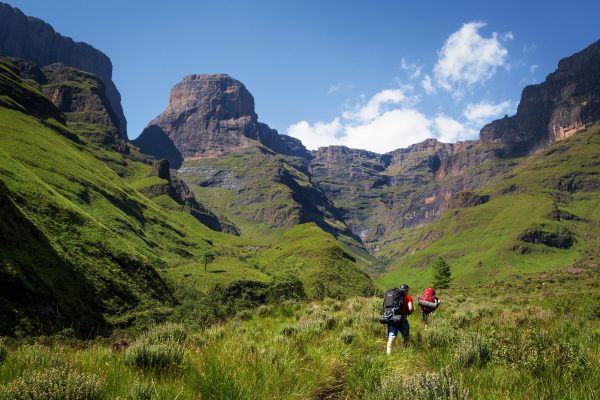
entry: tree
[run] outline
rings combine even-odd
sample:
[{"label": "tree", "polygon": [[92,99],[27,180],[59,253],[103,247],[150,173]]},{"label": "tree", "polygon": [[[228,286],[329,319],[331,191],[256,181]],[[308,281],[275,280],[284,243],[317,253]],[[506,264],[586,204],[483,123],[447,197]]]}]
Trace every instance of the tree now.
[{"label": "tree", "polygon": [[434,274],[433,283],[434,287],[438,288],[443,289],[449,288],[451,279],[451,273],[450,266],[442,256],[440,256],[437,261],[432,265]]},{"label": "tree", "polygon": [[215,254],[211,252],[208,252],[203,254],[202,258],[204,262],[204,270],[206,273],[207,269],[207,265],[215,260]]}]

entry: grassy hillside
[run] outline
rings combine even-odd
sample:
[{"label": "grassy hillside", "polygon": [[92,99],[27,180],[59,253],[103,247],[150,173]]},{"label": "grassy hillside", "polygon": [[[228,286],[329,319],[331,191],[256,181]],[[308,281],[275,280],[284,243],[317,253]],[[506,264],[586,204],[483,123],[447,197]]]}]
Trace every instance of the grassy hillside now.
[{"label": "grassy hillside", "polygon": [[[6,216],[1,223],[0,306],[4,316],[0,325],[0,332],[35,332],[41,328],[53,330],[68,326],[83,332],[117,324],[128,324],[140,317],[160,318],[173,312],[180,299],[173,295],[173,288],[185,284],[192,292],[204,292],[218,284],[225,285],[239,280],[269,282],[272,277],[249,259],[269,244],[210,230],[187,212],[177,211],[166,195],[150,199],[137,191],[157,182],[155,178],[149,178],[150,166],[97,140],[101,132],[87,132],[88,117],[74,118],[69,112],[66,119],[44,96],[34,82],[22,79],[12,63],[2,61],[0,68],[0,194]],[[316,271],[332,267],[356,281],[349,282],[348,287],[370,287],[370,278],[358,271],[353,261],[332,265],[324,261],[310,267]],[[326,288],[340,286],[338,275],[329,274],[323,283]],[[208,251],[217,257],[205,274],[202,258]],[[298,238],[297,246],[309,252],[313,241]],[[361,288],[354,292],[350,288],[343,295],[363,293]],[[318,228],[312,233],[330,237]],[[276,259],[277,249],[268,254]]]},{"label": "grassy hillside", "polygon": [[469,196],[490,195],[490,201],[476,206],[456,206],[447,210],[439,220],[429,225],[398,231],[397,241],[381,253],[392,258],[391,267],[377,280],[380,286],[395,286],[401,281],[421,285],[431,282],[431,269],[427,266],[440,256],[446,257],[451,265],[456,284],[479,283],[505,279],[510,276],[549,270],[569,266],[576,260],[587,257],[599,257],[600,239],[600,126],[595,126],[525,160],[495,183]]},{"label": "grassy hillside", "polygon": [[0,347],[6,358],[0,369],[0,399],[29,395],[34,400],[44,398],[50,389],[59,395],[72,394],[70,398],[199,399],[355,399],[388,400],[401,398],[421,400],[563,399],[594,400],[600,395],[600,294],[598,287],[598,264],[583,264],[572,270],[532,275],[528,278],[441,292],[442,306],[430,318],[430,326],[425,330],[418,314],[410,316],[411,344],[405,351],[397,347],[389,358],[385,354],[385,328],[377,322],[381,298],[352,298],[342,302],[330,299],[308,303],[289,301],[240,312],[224,324],[197,330],[178,324],[156,325],[138,336],[120,332],[113,342],[106,339],[82,342],[69,338],[68,332],[52,338],[41,337],[28,343],[12,341]]}]

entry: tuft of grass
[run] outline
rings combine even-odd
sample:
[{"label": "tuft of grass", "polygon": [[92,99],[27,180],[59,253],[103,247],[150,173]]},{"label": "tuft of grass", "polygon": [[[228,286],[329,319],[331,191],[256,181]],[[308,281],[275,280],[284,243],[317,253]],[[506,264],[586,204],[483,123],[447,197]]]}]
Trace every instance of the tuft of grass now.
[{"label": "tuft of grass", "polygon": [[3,387],[0,387],[0,399],[5,400],[99,400],[104,398],[105,392],[104,388],[105,384],[104,380],[94,374],[82,373],[69,368],[53,368],[37,371],[30,371]]}]

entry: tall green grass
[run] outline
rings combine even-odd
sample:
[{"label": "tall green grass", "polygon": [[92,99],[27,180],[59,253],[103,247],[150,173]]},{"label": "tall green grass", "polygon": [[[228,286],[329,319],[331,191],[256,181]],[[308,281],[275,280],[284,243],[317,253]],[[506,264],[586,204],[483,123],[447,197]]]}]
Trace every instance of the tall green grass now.
[{"label": "tall green grass", "polygon": [[[600,290],[597,285],[600,270],[593,263],[575,272],[561,271],[536,275],[531,278],[439,292],[443,304],[430,318],[429,327],[425,328],[416,312],[410,317],[411,341],[408,349],[395,348],[391,356],[385,356],[385,327],[377,322],[381,301],[379,297],[355,297],[344,300],[327,299],[312,302],[286,301],[240,312],[223,323],[200,329],[180,324],[155,325],[140,334],[120,332],[118,337],[85,341],[55,337],[7,342],[7,358],[0,368],[0,385],[16,396],[35,389],[41,376],[49,380],[52,371],[63,371],[64,391],[74,382],[88,382],[104,398],[175,399],[395,399],[401,395],[413,399],[596,399],[600,394],[600,321],[594,311],[600,304]],[[111,348],[111,341],[128,335],[129,347],[123,350]]]}]

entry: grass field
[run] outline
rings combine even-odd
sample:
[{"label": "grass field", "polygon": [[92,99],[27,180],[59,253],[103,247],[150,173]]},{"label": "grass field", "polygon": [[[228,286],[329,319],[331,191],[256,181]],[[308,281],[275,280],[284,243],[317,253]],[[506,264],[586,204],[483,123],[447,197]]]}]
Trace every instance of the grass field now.
[{"label": "grass field", "polygon": [[[580,264],[568,270],[537,274],[525,278],[466,288],[456,288],[439,293],[444,304],[431,316],[429,329],[425,329],[417,312],[411,316],[411,345],[404,351],[398,346],[390,357],[385,356],[385,328],[377,322],[381,298],[357,297],[342,301],[330,299],[310,302],[289,301],[241,311],[224,323],[203,329],[193,329],[177,323],[155,326],[140,335],[120,331],[110,340],[81,341],[69,337],[69,331],[57,336],[5,341],[0,351],[6,357],[0,368],[0,399],[40,399],[51,390],[62,395],[70,392],[70,399],[348,399],[395,399],[399,396],[412,399],[597,399],[600,393],[600,290],[597,284],[600,274],[598,263]],[[124,351],[110,344],[124,338],[130,344]]]}]

